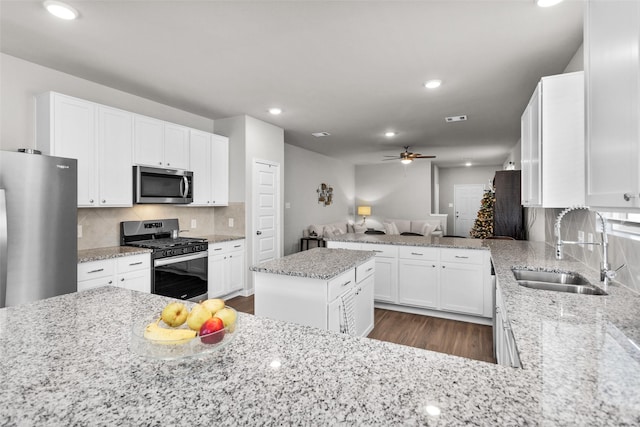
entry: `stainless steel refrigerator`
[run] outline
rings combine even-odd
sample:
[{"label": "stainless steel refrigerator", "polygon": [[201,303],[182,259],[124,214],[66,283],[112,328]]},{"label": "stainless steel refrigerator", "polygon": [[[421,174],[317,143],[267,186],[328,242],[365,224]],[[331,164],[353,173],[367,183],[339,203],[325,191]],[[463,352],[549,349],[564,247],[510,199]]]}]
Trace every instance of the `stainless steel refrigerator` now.
[{"label": "stainless steel refrigerator", "polygon": [[77,160],[20,152],[0,151],[0,307],[17,305],[77,291]]}]

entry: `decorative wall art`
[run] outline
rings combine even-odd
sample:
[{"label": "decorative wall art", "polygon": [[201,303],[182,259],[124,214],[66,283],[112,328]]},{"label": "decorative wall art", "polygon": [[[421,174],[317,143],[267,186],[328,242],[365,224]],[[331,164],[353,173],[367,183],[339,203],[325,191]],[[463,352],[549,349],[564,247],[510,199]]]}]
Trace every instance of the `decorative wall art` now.
[{"label": "decorative wall art", "polygon": [[318,203],[326,207],[326,206],[331,205],[332,201],[333,188],[329,184],[321,183],[317,190],[318,196]]}]

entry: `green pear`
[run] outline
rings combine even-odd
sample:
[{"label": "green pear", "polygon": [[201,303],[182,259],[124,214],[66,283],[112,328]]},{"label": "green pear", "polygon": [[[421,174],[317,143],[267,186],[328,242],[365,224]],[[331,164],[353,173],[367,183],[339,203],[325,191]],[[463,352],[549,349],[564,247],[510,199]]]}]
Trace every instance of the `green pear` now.
[{"label": "green pear", "polygon": [[218,317],[223,321],[225,328],[227,328],[229,332],[233,332],[235,330],[235,326],[237,317],[237,313],[234,309],[229,307],[226,307],[218,311],[217,311],[214,317]]},{"label": "green pear", "polygon": [[214,316],[217,311],[218,311],[224,308],[225,306],[225,301],[222,299],[208,299],[201,303],[204,307],[208,309]]},{"label": "green pear", "polygon": [[177,327],[183,324],[186,320],[189,312],[185,304],[178,302],[174,302],[167,305],[162,311],[161,316],[162,320],[168,325],[172,327]]},{"label": "green pear", "polygon": [[212,317],[211,312],[201,304],[196,304],[191,310],[187,318],[186,322],[190,329],[197,331],[199,331],[202,325],[207,320]]}]

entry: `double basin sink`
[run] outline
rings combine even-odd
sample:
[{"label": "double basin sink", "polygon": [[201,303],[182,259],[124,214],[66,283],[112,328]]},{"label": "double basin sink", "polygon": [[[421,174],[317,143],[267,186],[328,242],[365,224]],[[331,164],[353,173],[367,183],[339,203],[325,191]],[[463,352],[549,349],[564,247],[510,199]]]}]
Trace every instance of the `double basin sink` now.
[{"label": "double basin sink", "polygon": [[561,292],[566,292],[591,295],[608,295],[602,289],[592,284],[580,274],[567,272],[555,272],[536,270],[530,270],[514,268],[512,271],[519,285],[530,288],[544,290],[549,290]]}]

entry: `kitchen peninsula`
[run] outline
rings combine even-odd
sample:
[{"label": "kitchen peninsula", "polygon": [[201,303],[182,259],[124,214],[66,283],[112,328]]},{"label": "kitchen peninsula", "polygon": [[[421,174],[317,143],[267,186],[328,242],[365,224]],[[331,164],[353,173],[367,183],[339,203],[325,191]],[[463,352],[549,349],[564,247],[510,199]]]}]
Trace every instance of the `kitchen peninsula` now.
[{"label": "kitchen peninsula", "polygon": [[0,372],[4,381],[0,397],[0,425],[201,425],[215,423],[225,425],[340,424],[357,425],[640,425],[640,353],[634,345],[640,343],[640,326],[637,315],[640,296],[615,283],[609,287],[607,296],[578,295],[528,289],[518,286],[510,270],[515,265],[574,270],[598,284],[597,273],[570,259],[555,261],[553,247],[532,242],[483,241],[490,250],[523,367],[516,369],[240,313],[236,338],[218,352],[196,359],[168,362],[144,359],[129,351],[132,320],[138,315],[159,312],[170,299],[109,286],[0,310]]}]

